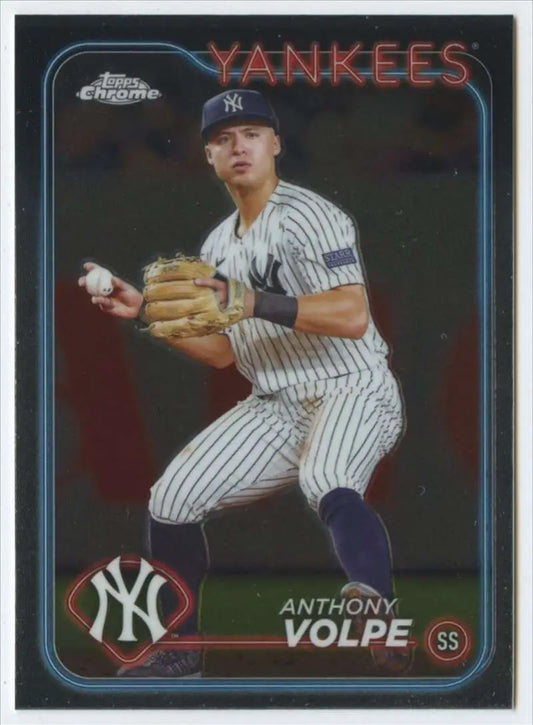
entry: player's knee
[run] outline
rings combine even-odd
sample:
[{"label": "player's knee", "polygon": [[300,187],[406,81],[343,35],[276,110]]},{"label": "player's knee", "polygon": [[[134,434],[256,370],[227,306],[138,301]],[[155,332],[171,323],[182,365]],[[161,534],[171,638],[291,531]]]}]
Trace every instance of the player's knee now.
[{"label": "player's knee", "polygon": [[181,488],[172,490],[166,485],[164,480],[162,479],[151,488],[148,508],[151,516],[156,520],[163,522],[170,522],[178,524],[195,523],[201,522],[204,517],[203,512],[198,507],[194,505],[188,492]]},{"label": "player's knee", "polygon": [[304,460],[301,464],[299,472],[299,484],[302,491],[307,497],[310,492],[314,489],[317,482],[317,477],[314,471],[312,466]]},{"label": "player's knee", "polygon": [[307,465],[303,465],[300,470],[299,481],[301,490],[307,499],[312,508],[316,508],[317,501],[320,496],[320,492],[327,491],[336,485],[334,476],[328,471],[321,467]]},{"label": "player's knee", "polygon": [[311,507],[317,511],[321,500],[327,493],[337,489],[350,489],[355,491],[360,494],[364,491],[364,486],[360,485],[344,472],[326,464],[316,464],[312,465],[308,462],[303,464],[300,470],[299,481],[301,489]]}]

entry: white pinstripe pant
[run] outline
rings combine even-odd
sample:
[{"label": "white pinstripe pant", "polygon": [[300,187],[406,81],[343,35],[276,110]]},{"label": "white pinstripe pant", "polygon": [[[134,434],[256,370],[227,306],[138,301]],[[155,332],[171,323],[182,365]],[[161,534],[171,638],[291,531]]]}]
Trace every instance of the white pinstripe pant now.
[{"label": "white pinstripe pant", "polygon": [[378,461],[394,447],[403,430],[402,402],[396,380],[388,369],[362,371],[338,378],[306,383],[285,389],[274,395],[259,397],[253,394],[212,423],[176,456],[152,488],[149,507],[153,517],[162,522],[185,523],[200,522],[212,511],[257,500],[298,481],[312,508],[317,510],[321,499],[327,492],[338,487],[352,488],[363,496]]}]

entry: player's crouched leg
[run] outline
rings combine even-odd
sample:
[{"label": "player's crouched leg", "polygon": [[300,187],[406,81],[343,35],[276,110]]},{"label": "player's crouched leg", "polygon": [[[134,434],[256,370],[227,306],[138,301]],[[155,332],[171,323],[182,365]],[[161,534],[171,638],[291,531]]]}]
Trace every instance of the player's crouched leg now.
[{"label": "player's crouched leg", "polygon": [[[192,610],[186,618],[180,622],[177,628],[169,630],[165,638],[179,638],[183,644],[185,638],[190,638],[191,645],[185,648],[156,647],[141,663],[121,668],[117,673],[120,677],[151,678],[180,678],[201,677],[203,666],[203,654],[198,642],[199,597],[201,584],[208,567],[208,553],[202,523],[184,524],[162,523],[149,516],[149,555],[151,560],[162,564],[174,573],[188,591],[192,604]],[[164,625],[171,621],[176,609],[175,595],[171,587],[166,585],[161,588],[158,601],[161,618]]]},{"label": "player's crouched leg", "polygon": [[[190,648],[156,647],[142,662],[132,667],[122,667],[117,674],[122,677],[149,678],[188,678],[201,677],[203,653],[195,641],[198,634],[198,606],[200,587],[208,567],[208,557],[207,544],[198,511],[187,503],[186,497],[190,498],[190,493],[179,486],[180,481],[176,475],[169,476],[165,474],[152,488],[149,509],[150,513],[148,537],[150,558],[172,570],[189,592],[193,605],[191,612],[170,635],[181,639],[188,638],[197,645]],[[176,599],[170,586],[163,586],[159,594],[159,608],[164,623],[170,621],[176,609]],[[168,503],[167,513],[171,512],[171,504],[175,507],[176,521],[159,520],[165,501],[165,492],[169,491],[169,482],[175,486]]]},{"label": "player's crouched leg", "polygon": [[[313,483],[312,492],[308,497],[315,510],[318,502],[318,514],[328,528],[335,552],[350,582],[342,591],[342,596],[351,599],[356,599],[355,610],[362,613],[354,616],[354,636],[362,642],[368,639],[368,627],[379,626],[383,634],[388,632],[397,616],[397,604],[393,592],[391,561],[388,537],[380,518],[354,489],[345,487],[331,488],[320,499],[316,498],[316,487]],[[414,649],[410,646],[385,646],[381,638],[370,646],[370,652],[375,666],[386,675],[405,675],[413,665]],[[306,482],[301,473],[300,482],[305,493]]]}]

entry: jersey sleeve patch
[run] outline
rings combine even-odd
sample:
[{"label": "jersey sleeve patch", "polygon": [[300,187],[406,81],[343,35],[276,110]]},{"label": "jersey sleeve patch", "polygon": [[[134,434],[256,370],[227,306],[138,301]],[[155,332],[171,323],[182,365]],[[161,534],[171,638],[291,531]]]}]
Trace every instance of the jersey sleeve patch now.
[{"label": "jersey sleeve patch", "polygon": [[357,264],[354,248],[349,247],[321,254],[328,269],[332,269],[350,264]]}]

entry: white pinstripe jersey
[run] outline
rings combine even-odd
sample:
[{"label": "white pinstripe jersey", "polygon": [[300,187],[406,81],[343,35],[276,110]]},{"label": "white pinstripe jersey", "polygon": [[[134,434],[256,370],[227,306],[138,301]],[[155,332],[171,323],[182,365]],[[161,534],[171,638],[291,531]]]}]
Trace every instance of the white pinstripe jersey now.
[{"label": "white pinstripe jersey", "polygon": [[[200,256],[226,276],[240,280],[257,289],[294,296],[308,295],[325,291],[341,285],[365,284],[365,276],[354,221],[335,205],[314,192],[281,180],[260,214],[241,239],[237,235],[238,209],[211,232],[202,247]],[[364,337],[357,340],[304,333],[255,318],[249,318],[230,327],[226,332],[231,342],[237,368],[253,383],[255,394],[268,394],[305,382],[334,378],[354,372],[387,366],[388,348],[371,319]]]}]

